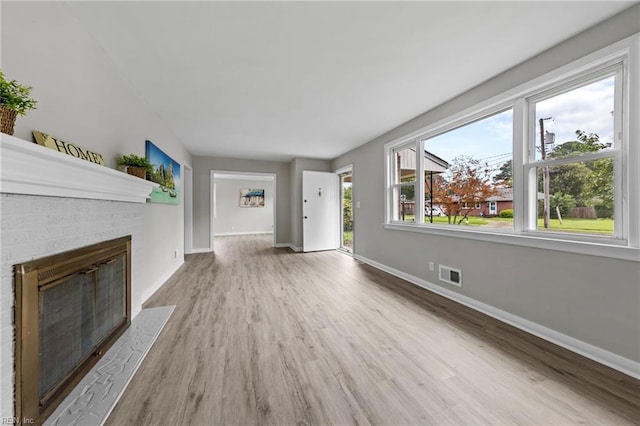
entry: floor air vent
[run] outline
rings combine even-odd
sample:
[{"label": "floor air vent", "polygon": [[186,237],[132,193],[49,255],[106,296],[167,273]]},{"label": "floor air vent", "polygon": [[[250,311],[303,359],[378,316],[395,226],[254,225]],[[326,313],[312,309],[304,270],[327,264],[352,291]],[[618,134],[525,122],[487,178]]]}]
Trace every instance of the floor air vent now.
[{"label": "floor air vent", "polygon": [[440,280],[455,286],[462,287],[462,275],[461,270],[450,267],[449,266],[439,265],[439,278]]}]

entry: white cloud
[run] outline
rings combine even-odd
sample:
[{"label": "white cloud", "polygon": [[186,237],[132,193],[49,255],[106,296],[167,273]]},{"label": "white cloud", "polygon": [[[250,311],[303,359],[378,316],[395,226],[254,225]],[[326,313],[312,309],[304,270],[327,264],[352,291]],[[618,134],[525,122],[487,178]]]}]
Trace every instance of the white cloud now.
[{"label": "white cloud", "polygon": [[[599,135],[602,142],[612,142],[614,134],[614,122],[612,112],[614,108],[614,85],[613,76],[537,103],[536,108],[536,125],[539,118],[553,117],[544,123],[545,130],[556,134],[556,144],[576,140],[576,130],[581,130],[587,133],[594,133]],[[540,142],[539,128],[536,128],[536,145]]]}]

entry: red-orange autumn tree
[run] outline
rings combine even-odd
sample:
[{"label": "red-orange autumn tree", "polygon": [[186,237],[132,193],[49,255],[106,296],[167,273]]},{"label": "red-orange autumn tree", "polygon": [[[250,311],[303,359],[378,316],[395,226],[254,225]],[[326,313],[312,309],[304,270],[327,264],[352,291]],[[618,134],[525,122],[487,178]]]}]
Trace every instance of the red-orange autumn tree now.
[{"label": "red-orange autumn tree", "polygon": [[481,206],[490,197],[499,193],[492,183],[491,171],[486,163],[469,156],[460,156],[453,159],[445,173],[433,177],[433,204],[442,206],[450,224],[460,224],[467,219],[469,214],[476,210],[477,203]]}]

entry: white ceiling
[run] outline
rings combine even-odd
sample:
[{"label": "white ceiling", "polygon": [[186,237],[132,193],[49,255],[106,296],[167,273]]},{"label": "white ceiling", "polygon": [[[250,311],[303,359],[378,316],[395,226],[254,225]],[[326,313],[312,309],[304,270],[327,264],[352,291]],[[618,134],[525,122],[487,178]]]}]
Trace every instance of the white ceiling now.
[{"label": "white ceiling", "polygon": [[302,157],[331,159],[356,147],[632,5],[633,2],[602,1],[532,2],[185,2],[148,1],[142,2],[71,2],[67,6],[110,57],[123,75],[194,155],[280,160]]}]

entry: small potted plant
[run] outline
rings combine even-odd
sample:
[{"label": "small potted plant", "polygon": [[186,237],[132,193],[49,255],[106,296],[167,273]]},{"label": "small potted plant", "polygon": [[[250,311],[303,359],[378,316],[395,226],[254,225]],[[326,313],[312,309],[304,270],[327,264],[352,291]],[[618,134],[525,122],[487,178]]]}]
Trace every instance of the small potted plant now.
[{"label": "small potted plant", "polygon": [[30,95],[32,87],[22,85],[15,80],[7,80],[4,75],[0,69],[0,131],[13,136],[15,122],[17,115],[24,116],[27,111],[35,109],[37,103]]},{"label": "small potted plant", "polygon": [[141,157],[134,154],[128,155],[123,155],[117,159],[117,163],[119,167],[125,168],[127,173],[141,178],[145,179],[148,171],[149,173],[153,171],[153,166],[145,157]]}]

